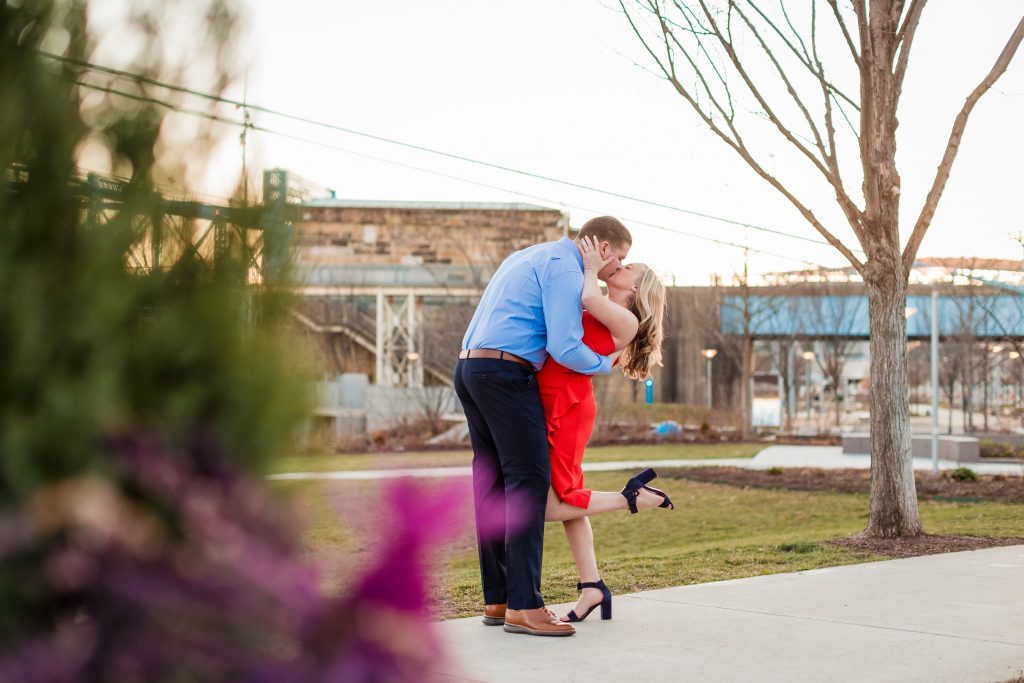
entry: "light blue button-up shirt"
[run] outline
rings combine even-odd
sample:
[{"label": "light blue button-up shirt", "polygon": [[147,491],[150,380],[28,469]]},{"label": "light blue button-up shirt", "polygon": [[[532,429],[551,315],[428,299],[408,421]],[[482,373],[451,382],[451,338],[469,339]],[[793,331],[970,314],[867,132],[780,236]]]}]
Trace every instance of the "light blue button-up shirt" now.
[{"label": "light blue button-up shirt", "polygon": [[463,340],[463,349],[487,348],[506,351],[529,361],[539,370],[549,355],[566,368],[585,374],[608,374],[611,368],[610,359],[595,352],[583,343],[582,310],[581,298],[584,280],[582,258],[574,242],[566,237],[558,241],[535,245],[514,253],[505,259],[487,286]]}]

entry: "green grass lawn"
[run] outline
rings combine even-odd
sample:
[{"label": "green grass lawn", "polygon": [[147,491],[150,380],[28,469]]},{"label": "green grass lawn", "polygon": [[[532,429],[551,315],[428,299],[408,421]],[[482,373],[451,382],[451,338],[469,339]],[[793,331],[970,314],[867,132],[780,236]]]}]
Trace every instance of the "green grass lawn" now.
[{"label": "green grass lawn", "polygon": [[[678,507],[673,511],[657,509],[630,516],[626,511],[592,518],[602,578],[618,593],[885,559],[827,545],[823,541],[857,532],[866,526],[868,495],[739,488],[680,480],[659,480]],[[344,559],[325,577],[329,590],[342,590],[346,581],[372,554],[374,546],[353,529],[364,528],[375,514],[375,484],[364,482],[274,482],[275,490],[293,499],[306,514],[308,525],[304,540],[311,553]],[[920,502],[922,519],[927,532],[944,534],[1024,536],[1024,514],[1020,504]],[[446,549],[438,571],[438,616],[445,618],[474,615],[482,608],[470,508],[466,500],[464,529]],[[554,523],[546,527],[543,590],[549,604],[574,601],[576,574],[560,524]],[[587,476],[588,485],[601,490],[619,490],[628,476],[623,473],[592,473]]]},{"label": "green grass lawn", "polygon": [[[272,466],[270,473],[339,471],[420,467],[468,466],[473,456],[470,450],[442,451],[354,454],[326,454],[291,456],[279,459]],[[692,444],[679,443],[665,444],[649,444],[600,446],[589,448],[586,455],[586,462],[602,462],[626,460],[706,459],[737,458],[750,458],[764,448],[765,444],[747,443]]]}]

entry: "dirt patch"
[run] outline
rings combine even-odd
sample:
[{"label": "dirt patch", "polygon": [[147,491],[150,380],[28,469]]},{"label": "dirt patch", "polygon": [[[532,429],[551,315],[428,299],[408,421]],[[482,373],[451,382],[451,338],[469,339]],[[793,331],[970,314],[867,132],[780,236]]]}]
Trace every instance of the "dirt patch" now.
[{"label": "dirt patch", "polygon": [[[839,469],[797,468],[762,470],[728,467],[700,467],[694,468],[659,469],[659,476],[741,487],[756,487],[798,490],[831,490],[850,493],[867,493],[869,489],[869,471],[856,469]],[[955,481],[946,474],[915,473],[918,499],[963,502],[1003,502],[1024,504],[1024,478],[998,475],[979,475],[976,481]]]},{"label": "dirt patch", "polygon": [[835,539],[826,542],[827,544],[848,549],[898,558],[982,549],[992,547],[1024,544],[1024,537],[971,537],[967,536],[922,534],[914,537],[892,538],[869,538],[857,536]]}]

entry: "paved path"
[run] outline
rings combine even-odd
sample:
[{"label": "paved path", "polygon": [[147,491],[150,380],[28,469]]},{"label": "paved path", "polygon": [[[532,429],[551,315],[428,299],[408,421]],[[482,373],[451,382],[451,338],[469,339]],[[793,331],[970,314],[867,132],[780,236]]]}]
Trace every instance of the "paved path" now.
[{"label": "paved path", "polygon": [[[300,480],[309,479],[354,480],[397,478],[410,476],[415,477],[471,477],[471,467],[434,467],[432,468],[394,469],[363,471],[302,472],[271,475],[267,478],[274,480]],[[665,468],[674,467],[723,466],[747,467],[751,464],[752,458],[726,459],[617,461],[611,462],[583,463],[584,472],[613,471],[640,469],[649,466]]]},{"label": "paved path", "polygon": [[[996,683],[1017,677],[1024,668],[1024,546],[1012,546],[687,586],[615,596],[613,621],[601,623],[596,612],[570,638],[546,638],[504,633],[501,628],[484,626],[478,618],[451,620],[437,625],[453,657],[426,678],[431,681],[479,681],[489,683],[635,681],[929,681]],[[562,614],[571,606],[554,606]]]},{"label": "paved path", "polygon": [[[727,466],[766,469],[771,467],[796,468],[811,467],[832,469],[837,468],[869,469],[871,459],[866,455],[843,455],[841,447],[787,445],[767,447],[752,458],[681,460],[635,460],[610,462],[584,463],[583,468],[586,472],[627,470],[639,469],[651,465],[662,468],[716,466]],[[271,475],[270,480],[301,480],[312,479],[335,480],[363,480],[407,477],[467,477],[471,475],[470,467],[435,467],[429,468],[393,469],[362,471],[302,472]],[[1024,476],[1024,465],[1004,463],[972,463],[969,467],[979,474],[998,474]],[[918,470],[931,470],[931,459],[914,458],[914,467]],[[956,462],[939,461],[940,469],[947,470],[959,467]]]},{"label": "paved path", "polygon": [[[750,467],[757,469],[765,469],[775,466],[786,468],[811,467],[831,469],[835,468],[870,469],[870,456],[866,454],[843,454],[841,446],[815,446],[787,445],[785,446],[771,446],[758,453],[750,462]],[[1024,475],[1024,464],[979,462],[965,465],[979,474]],[[931,470],[932,463],[930,458],[913,458],[914,470]],[[950,470],[962,466],[956,462],[939,461],[939,470]]]}]

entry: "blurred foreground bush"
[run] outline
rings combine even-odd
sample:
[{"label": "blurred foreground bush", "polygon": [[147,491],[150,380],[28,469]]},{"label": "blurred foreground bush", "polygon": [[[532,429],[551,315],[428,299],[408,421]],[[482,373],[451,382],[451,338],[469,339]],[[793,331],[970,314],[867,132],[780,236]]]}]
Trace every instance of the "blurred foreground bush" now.
[{"label": "blurred foreground bush", "polygon": [[[450,524],[441,498],[403,493],[428,510],[427,522],[407,510],[380,551],[387,564],[370,567],[353,594],[335,599],[320,595],[315,571],[302,561],[297,532],[263,493],[261,465],[282,449],[307,410],[297,373],[285,361],[287,295],[273,289],[243,286],[246,264],[235,247],[214,271],[182,242],[169,266],[143,273],[129,269],[126,253],[139,238],[136,218],[155,211],[153,182],[195,173],[214,136],[209,120],[181,141],[181,120],[170,121],[165,107],[81,88],[82,68],[46,56],[42,50],[73,60],[90,60],[98,35],[86,2],[6,1],[0,7],[0,342],[0,681],[403,680],[437,650],[424,635],[422,552],[441,528],[422,524]],[[233,13],[218,0],[146,3],[147,14],[125,15],[115,27],[107,11],[102,38],[141,52],[118,67],[173,81],[195,63],[210,68],[208,89],[218,91],[231,81]],[[75,190],[76,166],[85,152],[130,180],[123,208],[102,225],[86,221],[88,200]],[[188,38],[187,51],[159,39],[170,26]],[[141,82],[111,78],[119,89],[144,95]]]}]

